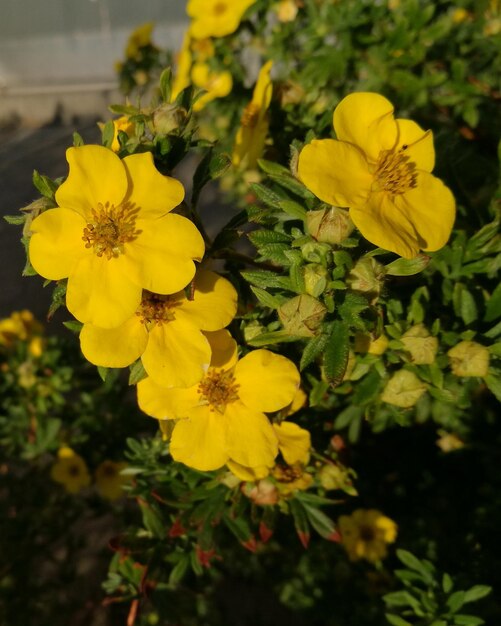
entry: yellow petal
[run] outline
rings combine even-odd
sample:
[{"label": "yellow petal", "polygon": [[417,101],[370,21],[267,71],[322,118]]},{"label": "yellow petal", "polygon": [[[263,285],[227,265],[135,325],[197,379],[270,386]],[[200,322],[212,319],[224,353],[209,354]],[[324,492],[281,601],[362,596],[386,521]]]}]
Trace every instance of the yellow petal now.
[{"label": "yellow petal", "polygon": [[173,294],[183,289],[191,280],[195,273],[195,265],[192,259],[199,260],[204,256],[204,244],[202,236],[191,221],[179,215],[170,213],[156,220],[147,220],[137,219],[136,226],[141,232],[137,239],[128,245],[125,255],[129,276],[145,289],[158,294]]},{"label": "yellow petal", "polygon": [[375,93],[361,92],[348,95],[337,105],[333,117],[334,128],[338,139],[358,146],[367,156],[369,160],[375,162],[382,150],[390,150],[394,148],[398,137],[397,125],[393,116],[394,106],[384,97]]},{"label": "yellow petal", "polygon": [[148,374],[156,383],[165,387],[190,387],[200,381],[209,366],[211,355],[211,349],[208,341],[201,331],[185,320],[177,319],[154,327],[150,330],[148,344],[142,356],[143,365]]},{"label": "yellow petal", "polygon": [[79,214],[67,209],[56,208],[45,211],[32,221],[30,228],[33,234],[30,240],[29,249],[30,262],[38,273],[45,278],[52,280],[57,280],[68,277],[81,257],[91,254],[85,247],[82,237],[86,222]]},{"label": "yellow petal", "polygon": [[126,367],[138,359],[143,353],[148,342],[148,332],[137,315],[134,315],[118,328],[103,329],[92,324],[84,324],[80,334],[80,343],[82,352],[87,360],[98,366],[115,368]]},{"label": "yellow petal", "polygon": [[252,102],[256,104],[262,110],[267,110],[271,102],[272,92],[272,85],[270,77],[270,74],[273,63],[271,60],[264,64],[260,70],[256,84],[253,91]]},{"label": "yellow petal", "polygon": [[253,468],[246,467],[230,459],[226,464],[232,473],[238,478],[243,481],[250,482],[254,482],[263,478],[269,475],[269,468],[265,466],[261,466]]},{"label": "yellow petal", "polygon": [[430,172],[433,170],[435,163],[435,152],[433,142],[433,133],[430,131],[425,131],[417,124],[411,120],[401,119],[396,120],[398,131],[398,141],[395,150],[399,150],[403,148],[409,157],[410,161],[414,163],[418,169]]},{"label": "yellow petal", "polygon": [[176,207],[183,201],[185,193],[183,185],[178,180],[161,174],[155,167],[152,154],[149,152],[131,155],[122,160],[126,169],[129,181],[129,190],[124,200],[134,203],[140,210],[140,217],[148,219],[162,216]]},{"label": "yellow petal", "polygon": [[116,207],[120,204],[127,192],[128,184],[126,172],[121,159],[111,150],[99,145],[85,145],[78,147],[72,147],[67,150],[66,157],[70,167],[68,178],[56,191],[55,198],[59,206],[77,211],[84,217],[89,215],[91,209],[97,209],[99,202],[104,206],[108,202]]},{"label": "yellow petal", "polygon": [[189,16],[193,18],[190,29],[193,38],[198,39],[202,39],[208,37],[222,37],[235,31],[238,27],[241,19],[247,8],[253,4],[256,0],[189,0],[186,9]]},{"label": "yellow petal", "polygon": [[396,207],[387,193],[372,193],[364,205],[355,206],[350,208],[350,217],[364,237],[369,241],[377,246],[393,252],[405,258],[413,258],[418,254],[420,247],[417,235],[413,225],[406,215]]},{"label": "yellow petal", "polygon": [[232,284],[226,279],[211,271],[199,270],[195,276],[195,287],[193,300],[183,299],[182,303],[177,311],[187,320],[196,327],[208,331],[216,331],[228,325],[236,314],[237,306],[237,294]]},{"label": "yellow petal", "polygon": [[279,449],[287,464],[292,465],[299,462],[303,464],[307,464],[309,459],[309,451],[311,447],[311,437],[308,431],[291,422],[284,421],[280,424],[274,424],[273,427],[278,437],[279,443]]},{"label": "yellow petal", "polygon": [[323,201],[336,206],[347,207],[362,204],[367,198],[373,179],[368,169],[368,164],[362,152],[350,144],[334,140],[328,139],[324,140],[314,140],[303,148],[299,156],[298,169],[298,175],[307,188]]},{"label": "yellow petal", "polygon": [[231,369],[238,362],[238,347],[236,342],[227,330],[222,329],[217,331],[211,332],[205,331],[204,333],[208,340],[211,347],[212,354],[211,359],[211,368],[220,369]]},{"label": "yellow petal", "polygon": [[217,412],[213,412],[206,406],[194,408],[190,415],[190,418],[181,420],[175,425],[170,444],[170,451],[174,460],[181,462],[188,466],[201,471],[207,471],[219,469],[226,463],[228,456],[226,449],[226,431],[224,418]]},{"label": "yellow petal", "polygon": [[200,397],[197,390],[198,385],[185,389],[181,388],[171,389],[167,389],[156,384],[151,378],[147,377],[137,384],[137,395],[139,408],[145,413],[150,416],[160,420],[180,418],[187,417],[192,409],[198,405]]},{"label": "yellow petal", "polygon": [[455,219],[455,201],[452,192],[443,184],[441,180],[426,172],[418,172],[417,187],[395,198],[395,206],[413,223],[419,239],[419,247],[426,251],[434,251],[443,247],[449,239]]},{"label": "yellow petal", "polygon": [[197,112],[203,109],[207,103],[215,99],[227,96],[231,91],[233,84],[232,74],[228,71],[218,72],[211,70],[207,64],[198,63],[193,66],[191,74],[192,81],[194,85],[206,91],[198,98],[192,109]]},{"label": "yellow petal", "polygon": [[90,254],[79,261],[68,281],[66,300],[67,308],[78,320],[84,323],[91,323],[103,328],[115,328],[122,324],[134,314],[140,304],[142,292],[141,288],[130,280],[123,262],[124,257],[108,259]]},{"label": "yellow petal", "polygon": [[226,435],[227,451],[229,458],[244,466],[250,467],[273,466],[274,460],[278,452],[278,438],[270,422],[264,414],[237,401],[227,405],[225,415],[227,426]]},{"label": "yellow petal", "polygon": [[241,401],[247,406],[258,411],[269,412],[277,411],[291,403],[299,386],[300,380],[299,372],[293,362],[283,356],[275,354],[267,350],[253,350],[237,363],[234,374],[236,381],[240,386],[238,392]]}]

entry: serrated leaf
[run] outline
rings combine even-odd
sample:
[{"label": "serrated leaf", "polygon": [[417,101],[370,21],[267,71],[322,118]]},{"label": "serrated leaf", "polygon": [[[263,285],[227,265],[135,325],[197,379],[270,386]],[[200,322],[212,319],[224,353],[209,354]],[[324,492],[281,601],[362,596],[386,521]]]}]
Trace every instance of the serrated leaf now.
[{"label": "serrated leaf", "polygon": [[300,371],[302,371],[312,363],[324,350],[326,345],[329,338],[329,334],[323,333],[316,336],[309,340],[304,349],[301,357],[300,366]]},{"label": "serrated leaf", "polygon": [[267,292],[267,291],[261,288],[250,285],[251,290],[262,305],[268,307],[272,309],[278,309],[281,304],[280,299]]},{"label": "serrated leaf", "polygon": [[251,187],[253,191],[256,195],[264,204],[273,208],[280,208],[279,204],[281,200],[280,196],[266,187],[258,183],[252,183]]},{"label": "serrated leaf", "polygon": [[271,175],[280,176],[291,176],[289,170],[283,166],[278,164],[274,162],[263,159],[258,159],[257,163],[262,170],[266,173]]},{"label": "serrated leaf", "polygon": [[351,292],[348,292],[342,304],[338,306],[338,311],[343,320],[349,325],[355,328],[364,328],[364,322],[360,317],[360,313],[370,307],[367,300],[363,295]]},{"label": "serrated leaf", "polygon": [[139,358],[134,364],[130,366],[130,373],[128,383],[130,385],[135,385],[146,377],[147,375],[141,360]]},{"label": "serrated leaf", "polygon": [[286,176],[280,176],[270,175],[270,178],[280,186],[285,188],[290,191],[294,194],[300,197],[305,199],[310,200],[314,199],[314,195],[301,183],[290,175]]},{"label": "serrated leaf", "polygon": [[346,323],[336,320],[331,327],[331,333],[324,352],[324,364],[326,377],[332,386],[336,386],[341,382],[347,367],[349,352],[349,329]]},{"label": "serrated leaf", "polygon": [[302,265],[296,264],[292,264],[289,270],[289,273],[291,289],[297,293],[301,294],[305,293],[305,284]]},{"label": "serrated leaf", "polygon": [[247,270],[241,272],[242,277],[248,282],[258,287],[265,288],[280,288],[292,291],[289,277],[279,275],[273,272],[265,270],[255,271]]},{"label": "serrated leaf", "polygon": [[8,224],[15,225],[19,225],[23,224],[26,220],[26,215],[6,215],[8,216],[3,216],[3,218]]},{"label": "serrated leaf", "polygon": [[296,219],[304,220],[306,216],[307,211],[302,206],[295,202],[291,200],[280,200],[279,204],[279,208],[285,213]]},{"label": "serrated leaf", "polygon": [[287,234],[276,231],[263,229],[254,231],[248,234],[248,237],[254,246],[258,248],[263,245],[273,243],[285,243],[290,242],[292,238]]},{"label": "serrated leaf", "polygon": [[34,170],[32,179],[34,185],[39,192],[44,196],[54,201],[54,195],[57,188],[57,184],[48,177],[44,175],[39,174],[37,170]]}]

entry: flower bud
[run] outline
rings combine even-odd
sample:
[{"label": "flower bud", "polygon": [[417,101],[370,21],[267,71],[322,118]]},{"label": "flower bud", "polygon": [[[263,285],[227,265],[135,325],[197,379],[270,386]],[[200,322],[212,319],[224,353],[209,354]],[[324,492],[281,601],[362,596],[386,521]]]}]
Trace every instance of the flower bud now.
[{"label": "flower bud", "polygon": [[324,489],[327,490],[343,489],[346,481],[346,477],[345,473],[339,466],[332,464],[325,464],[320,470],[318,476],[321,484]]},{"label": "flower bud", "polygon": [[292,335],[304,337],[311,337],[315,335],[315,332],[319,327],[327,311],[324,305],[310,295],[302,294],[291,299],[284,303],[278,310],[279,317],[286,331]]},{"label": "flower bud", "polygon": [[158,134],[168,134],[177,129],[182,125],[186,118],[187,113],[185,109],[174,104],[165,103],[158,107],[153,113],[153,123],[155,130]]},{"label": "flower bud", "polygon": [[307,232],[313,236],[317,241],[332,244],[337,244],[348,238],[354,229],[354,225],[350,218],[347,210],[339,208],[333,207],[308,212],[305,219]]},{"label": "flower bud", "polygon": [[327,264],[331,253],[331,248],[329,244],[318,242],[309,242],[301,246],[301,251],[303,256],[306,261],[313,263],[322,263]]},{"label": "flower bud", "polygon": [[415,364],[432,364],[435,360],[438,349],[438,339],[432,336],[423,324],[419,324],[412,327],[402,335],[400,340],[404,347],[404,350],[409,353],[411,362]]},{"label": "flower bud", "polygon": [[321,295],[327,286],[327,279],[328,271],[323,265],[316,263],[305,265],[304,270],[304,278],[306,293],[314,297],[317,297]]},{"label": "flower bud", "polygon": [[412,372],[403,369],[396,372],[387,383],[382,395],[382,400],[388,403],[401,408],[409,408],[415,405],[420,398],[426,391],[426,385]]},{"label": "flower bud", "polygon": [[449,359],[452,372],[454,375],[462,377],[483,377],[488,374],[489,364],[489,352],[487,348],[473,341],[462,341],[447,352]]},{"label": "flower bud", "polygon": [[384,267],[372,257],[364,257],[359,259],[347,276],[347,285],[354,291],[361,292],[370,297],[370,303],[373,304],[377,301],[385,277]]},{"label": "flower bud", "polygon": [[298,11],[298,7],[295,0],[280,0],[276,8],[275,8],[277,15],[279,21],[283,23],[294,21],[297,15]]}]

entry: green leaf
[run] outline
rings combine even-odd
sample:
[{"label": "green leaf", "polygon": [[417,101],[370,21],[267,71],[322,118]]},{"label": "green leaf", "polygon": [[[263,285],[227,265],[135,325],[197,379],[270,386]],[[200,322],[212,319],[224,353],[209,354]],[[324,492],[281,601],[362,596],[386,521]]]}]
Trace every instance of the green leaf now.
[{"label": "green leaf", "polygon": [[281,198],[277,194],[266,187],[258,183],[252,183],[251,186],[252,189],[256,195],[264,204],[273,208],[280,208]]},{"label": "green leaf", "polygon": [[292,291],[291,285],[289,277],[279,275],[274,272],[265,270],[253,271],[247,270],[241,272],[242,277],[248,282],[262,288],[280,288]]},{"label": "green leaf", "polygon": [[411,259],[400,258],[392,262],[385,266],[385,274],[392,276],[409,276],[417,274],[425,269],[428,265],[431,258],[423,254],[421,254]]},{"label": "green leaf", "polygon": [[301,183],[291,176],[277,176],[271,175],[270,177],[273,181],[292,192],[294,194],[300,197],[305,199],[310,200],[314,199],[314,195]]},{"label": "green leaf", "polygon": [[72,332],[76,334],[79,334],[83,326],[84,325],[80,322],[76,320],[70,320],[62,322],[64,323],[62,324]]},{"label": "green leaf", "polygon": [[110,370],[111,369],[107,367],[97,366],[97,370],[99,375],[103,382],[105,382],[107,377]]},{"label": "green leaf", "polygon": [[255,247],[259,248],[261,246],[265,244],[274,243],[286,243],[291,241],[292,237],[289,235],[276,231],[263,229],[254,231],[248,234],[249,239]]},{"label": "green leaf", "polygon": [[397,615],[386,613],[385,615],[386,619],[390,625],[395,626],[412,626],[412,624]]},{"label": "green leaf", "polygon": [[398,549],[396,552],[397,556],[401,562],[409,568],[419,573],[424,581],[428,584],[434,583],[434,574],[433,576],[434,569],[431,564],[420,560],[411,553],[402,549]]},{"label": "green leaf", "polygon": [[291,176],[290,171],[285,167],[274,162],[262,159],[258,159],[258,164],[261,169],[266,173],[271,175],[280,176]]},{"label": "green leaf", "polygon": [[37,170],[34,170],[32,179],[33,183],[36,188],[43,196],[54,200],[54,194],[58,187],[57,184],[48,177],[43,175],[40,175]]},{"label": "green leaf", "polygon": [[190,558],[188,554],[183,554],[176,564],[173,568],[169,576],[168,580],[169,584],[175,585],[183,579],[186,572],[190,564]]},{"label": "green leaf", "polygon": [[384,602],[389,606],[409,606],[415,610],[417,610],[417,614],[423,614],[420,605],[419,600],[407,591],[402,590],[402,591],[391,592],[383,596]]},{"label": "green leaf", "polygon": [[134,364],[130,366],[130,373],[128,383],[130,385],[135,385],[146,377],[147,375],[141,360],[139,358]]},{"label": "green leaf", "polygon": [[492,374],[488,374],[484,379],[485,382],[490,391],[494,394],[497,399],[501,402],[501,378],[498,377]]},{"label": "green leaf", "polygon": [[356,406],[352,404],[345,409],[339,413],[334,422],[335,429],[340,430],[345,428],[352,423],[352,421],[360,419],[363,413],[362,407]]},{"label": "green leaf", "polygon": [[364,329],[364,323],[359,314],[370,306],[366,298],[362,295],[352,292],[348,292],[342,304],[338,306],[338,311],[343,320],[352,327]]},{"label": "green leaf", "polygon": [[312,363],[323,351],[329,339],[329,334],[323,333],[316,336],[309,340],[304,349],[301,357],[300,366],[300,371],[302,371]]},{"label": "green leaf", "polygon": [[308,504],[301,502],[309,522],[316,531],[321,536],[326,539],[332,540],[336,533],[336,528],[334,523],[327,515],[317,508]]},{"label": "green leaf", "polygon": [[492,587],[485,585],[476,585],[471,588],[465,592],[464,603],[475,602],[489,595],[492,591]]},{"label": "green leaf", "polygon": [[279,207],[283,212],[292,217],[296,219],[304,220],[306,216],[307,210],[299,204],[291,200],[279,200]]},{"label": "green leaf", "polygon": [[454,626],[480,626],[486,622],[482,619],[476,616],[461,614],[456,614],[454,617]]},{"label": "green leaf", "polygon": [[484,318],[485,322],[490,322],[495,320],[501,317],[501,282],[494,290],[486,304],[486,310]]},{"label": "green leaf", "polygon": [[462,283],[456,283],[453,293],[453,304],[456,315],[462,318],[465,324],[468,325],[477,319],[478,313],[476,304],[472,294]]},{"label": "green leaf", "polygon": [[112,120],[108,120],[102,128],[102,142],[105,147],[111,148],[113,141],[115,133],[115,128],[114,124]]},{"label": "green leaf", "polygon": [[290,511],[293,518],[296,531],[304,547],[306,548],[309,542],[310,534],[310,528],[305,510],[300,502],[296,499],[292,499],[289,503]]},{"label": "green leaf", "polygon": [[23,224],[26,220],[26,215],[6,215],[8,216],[3,216],[3,219],[8,223],[12,225],[19,225]]},{"label": "green leaf", "polygon": [[290,278],[290,282],[292,290],[299,294],[305,293],[305,284],[302,265],[296,264],[292,264],[289,271]]},{"label": "green leaf", "polygon": [[303,339],[303,337],[298,336],[294,335],[290,335],[287,331],[283,330],[274,331],[263,333],[254,337],[247,342],[250,345],[254,347],[259,347],[276,344],[278,343],[293,342]]},{"label": "green leaf", "polygon": [[224,522],[228,528],[237,539],[241,542],[247,542],[251,537],[251,532],[247,523],[244,519],[240,518],[233,518],[226,514],[222,517]]},{"label": "green leaf", "polygon": [[84,141],[80,134],[79,133],[75,131],[74,133],[73,131],[73,146],[76,147],[80,147],[84,145]]},{"label": "green leaf", "polygon": [[159,511],[154,505],[140,502],[140,507],[142,515],[142,519],[145,529],[155,537],[162,539],[165,535],[165,528]]},{"label": "green leaf", "polygon": [[457,591],[452,593],[447,600],[447,605],[451,613],[455,613],[463,606],[465,597],[465,591]]},{"label": "green leaf", "polygon": [[170,102],[171,94],[171,90],[172,72],[170,67],[165,68],[160,75],[159,83],[159,87],[162,99],[165,102]]},{"label": "green leaf", "polygon": [[256,287],[251,285],[250,288],[260,303],[264,306],[268,307],[272,309],[278,309],[281,304],[280,298],[275,297],[262,288]]},{"label": "green leaf", "polygon": [[199,164],[193,177],[192,205],[196,206],[202,188],[210,181],[219,178],[228,170],[231,165],[231,160],[228,155],[221,153],[214,154],[214,150],[210,149],[205,155]]},{"label": "green leaf", "polygon": [[333,322],[331,333],[324,352],[324,363],[326,376],[332,386],[336,386],[341,382],[347,367],[349,352],[349,329],[346,323],[337,320]]},{"label": "green leaf", "polygon": [[442,588],[444,592],[448,594],[453,588],[454,584],[452,579],[450,575],[446,573],[444,573],[442,579]]},{"label": "green leaf", "polygon": [[369,403],[379,394],[382,379],[376,370],[372,370],[357,386],[352,398],[352,403],[356,405],[364,405]]}]

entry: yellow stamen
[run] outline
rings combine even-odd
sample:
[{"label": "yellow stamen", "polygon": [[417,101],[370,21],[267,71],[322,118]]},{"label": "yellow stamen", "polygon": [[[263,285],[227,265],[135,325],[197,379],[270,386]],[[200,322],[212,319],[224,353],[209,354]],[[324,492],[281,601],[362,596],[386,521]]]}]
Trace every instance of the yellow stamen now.
[{"label": "yellow stamen", "polygon": [[410,160],[410,157],[405,154],[406,146],[397,151],[383,151],[380,155],[377,165],[375,175],[376,182],[379,190],[384,191],[392,195],[402,194],[417,186],[417,171],[416,164]]},{"label": "yellow stamen", "polygon": [[209,405],[212,411],[216,410],[220,413],[225,413],[226,405],[239,399],[238,392],[239,385],[235,381],[235,379],[231,371],[224,371],[210,370],[198,386],[198,392]]},{"label": "yellow stamen", "polygon": [[175,318],[174,308],[180,304],[174,296],[156,294],[146,291],[143,294],[142,302],[136,314],[141,318],[141,323],[145,324],[149,327],[157,325],[162,325],[163,323],[173,321]]},{"label": "yellow stamen", "polygon": [[115,258],[124,253],[124,245],[136,239],[141,232],[135,228],[137,215],[140,209],[130,202],[124,203],[116,207],[108,203],[104,204],[98,203],[97,209],[92,209],[92,219],[83,230],[83,239],[86,248],[93,248],[95,253],[99,257],[105,256],[108,260]]}]

